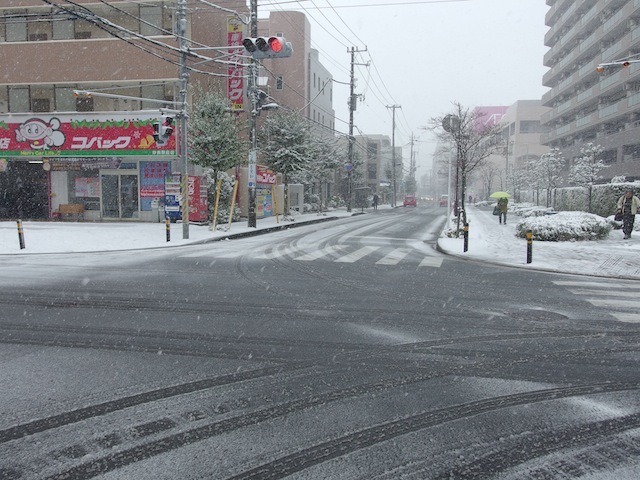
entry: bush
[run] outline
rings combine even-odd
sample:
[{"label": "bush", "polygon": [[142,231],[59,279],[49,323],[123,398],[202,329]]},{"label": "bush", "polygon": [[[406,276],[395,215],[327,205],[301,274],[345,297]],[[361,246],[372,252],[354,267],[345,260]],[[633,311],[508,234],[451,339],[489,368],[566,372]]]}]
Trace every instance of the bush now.
[{"label": "bush", "polygon": [[606,219],[594,214],[590,214],[582,212],[559,212],[558,214],[549,216],[533,217],[526,218],[520,221],[516,225],[516,236],[522,238],[526,238],[527,229],[533,231],[533,239],[540,241],[563,241],[586,240],[598,240],[606,238],[612,230],[613,226],[611,222]]}]

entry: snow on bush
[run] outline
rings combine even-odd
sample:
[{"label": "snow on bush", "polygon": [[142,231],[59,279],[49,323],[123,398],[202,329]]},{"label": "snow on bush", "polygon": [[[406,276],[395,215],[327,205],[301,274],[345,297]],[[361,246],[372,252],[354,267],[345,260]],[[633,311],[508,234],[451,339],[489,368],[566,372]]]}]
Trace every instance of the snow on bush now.
[{"label": "snow on bush", "polygon": [[544,207],[539,207],[534,207],[516,209],[514,213],[519,216],[526,217],[524,218],[531,217],[543,216],[548,213],[553,212],[553,209]]},{"label": "snow on bush", "polygon": [[516,236],[522,238],[526,238],[527,229],[532,231],[534,240],[543,241],[563,241],[586,240],[598,240],[606,238],[613,228],[611,223],[606,219],[594,214],[590,214],[582,212],[560,212],[555,215],[525,218],[516,224]]}]

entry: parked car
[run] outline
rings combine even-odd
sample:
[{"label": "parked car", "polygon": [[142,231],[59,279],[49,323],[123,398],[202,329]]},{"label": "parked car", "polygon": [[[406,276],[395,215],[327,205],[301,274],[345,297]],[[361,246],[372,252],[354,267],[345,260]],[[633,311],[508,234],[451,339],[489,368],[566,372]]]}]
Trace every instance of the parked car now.
[{"label": "parked car", "polygon": [[417,202],[415,196],[411,195],[407,195],[404,197],[403,206],[412,206],[416,207],[417,206]]}]

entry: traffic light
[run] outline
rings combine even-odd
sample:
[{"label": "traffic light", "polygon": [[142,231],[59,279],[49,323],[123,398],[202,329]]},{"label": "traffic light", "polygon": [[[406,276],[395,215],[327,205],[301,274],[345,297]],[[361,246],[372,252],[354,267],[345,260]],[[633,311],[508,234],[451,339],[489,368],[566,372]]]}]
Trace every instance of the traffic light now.
[{"label": "traffic light", "polygon": [[162,115],[160,119],[154,119],[152,123],[153,129],[154,130],[153,137],[155,141],[158,146],[165,146],[169,141],[169,139],[173,133],[174,129],[173,124],[174,119],[170,116],[166,115]]},{"label": "traffic light", "polygon": [[275,58],[286,58],[291,56],[293,51],[291,43],[286,41],[284,37],[273,36],[269,37],[245,38],[242,43],[247,53],[254,59]]}]

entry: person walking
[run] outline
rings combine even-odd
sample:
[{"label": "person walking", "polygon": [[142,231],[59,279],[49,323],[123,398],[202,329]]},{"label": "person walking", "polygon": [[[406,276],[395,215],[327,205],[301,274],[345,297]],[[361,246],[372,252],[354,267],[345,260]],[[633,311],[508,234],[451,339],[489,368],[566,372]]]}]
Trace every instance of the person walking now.
[{"label": "person walking", "polygon": [[374,194],[373,199],[373,204],[374,210],[378,210],[377,209],[379,198],[377,194]]},{"label": "person walking", "polygon": [[499,223],[502,224],[506,224],[507,222],[507,214],[508,200],[506,197],[502,197],[498,200],[497,205],[499,212]]},{"label": "person walking", "polygon": [[630,189],[625,192],[625,194],[618,200],[617,205],[618,213],[622,213],[624,239],[630,239],[634,226],[635,216],[640,205],[640,199],[634,195],[634,190]]}]

